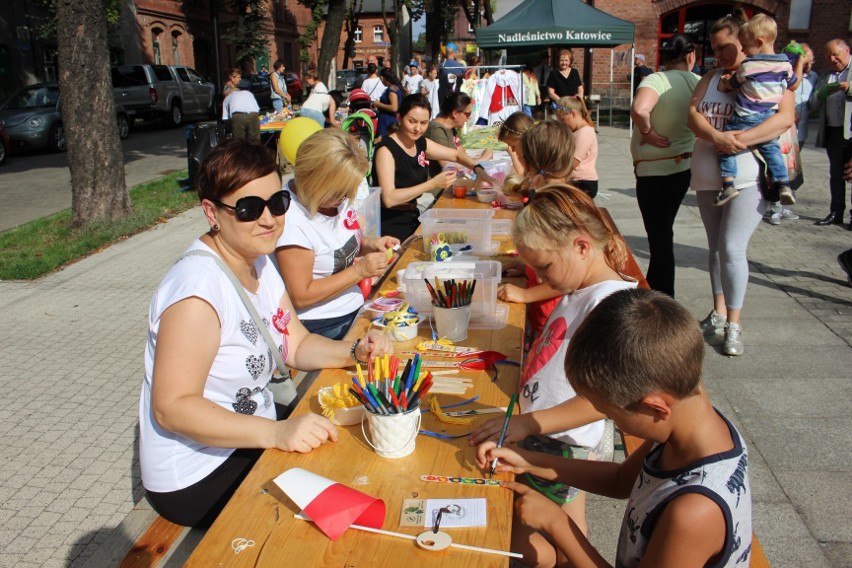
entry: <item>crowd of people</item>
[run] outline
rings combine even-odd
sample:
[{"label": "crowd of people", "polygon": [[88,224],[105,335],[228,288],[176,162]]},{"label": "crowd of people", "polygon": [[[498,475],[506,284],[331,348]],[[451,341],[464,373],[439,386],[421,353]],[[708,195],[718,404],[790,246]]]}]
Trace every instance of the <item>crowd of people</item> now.
[{"label": "crowd of people", "polygon": [[[747,244],[768,208],[772,225],[793,217],[794,177],[778,167],[778,139],[796,124],[806,131],[808,112],[819,110],[819,144],[825,144],[831,166],[830,213],[816,225],[841,224],[846,208],[846,180],[852,180],[852,95],[849,46],[842,40],[829,41],[824,52],[831,71],[816,79],[810,46],[795,45],[775,54],[775,21],[734,11],[707,30],[718,68],[697,76],[696,45],[688,35],[676,35],[660,50],[664,71],[653,72],[642,54],[635,56],[632,152],[638,209],[647,234],[650,257],[647,280],[653,291],[637,289],[638,281],[625,275],[628,252],[611,219],[595,204],[599,183],[595,126],[584,101],[584,87],[569,50],[559,51],[557,69],[548,69],[547,60],[523,73],[530,98],[497,129],[513,163],[501,199],[523,202],[511,231],[521,262],[513,268],[526,275],[526,286],[499,285],[500,300],[528,304],[528,351],[518,388],[520,414],[506,429],[501,418],[483,422],[468,436],[480,468],[499,458],[499,469],[520,476],[505,486],[517,493],[511,544],[529,566],[605,564],[587,538],[585,491],[630,499],[617,551],[617,566],[747,564],[752,531],[747,449],[736,428],[712,406],[701,380],[705,340],[720,342],[724,355],[743,355],[742,314],[748,282]],[[243,94],[239,70],[230,71],[224,114],[241,138],[216,147],[203,162],[196,185],[208,228],[165,275],[151,302],[140,412],[140,455],[143,481],[155,510],[174,523],[209,526],[265,448],[305,453],[338,437],[334,425],[314,413],[288,419],[292,404],[282,366],[305,370],[353,365],[393,351],[385,335],[372,331],[353,341],[343,341],[364,302],[359,283],[385,273],[390,252],[417,231],[421,199],[454,184],[457,164],[496,184],[458,140],[474,101],[457,87],[468,73],[449,44],[444,65],[421,76],[418,62],[409,62],[403,78],[371,61],[361,86],[349,95],[350,111],[364,114],[340,127],[322,113],[334,115],[335,100],[312,70],[304,75],[312,91],[301,113],[328,127],[308,137],[297,149],[293,179],[283,184],[275,159],[256,141],[257,110]],[[701,322],[675,301],[674,221],[688,189],[693,189],[706,234],[711,294],[709,313]],[[381,189],[381,237],[366,238],[352,202],[367,176]],[[621,464],[609,463],[612,443],[606,435],[606,418],[647,442]],[[375,153],[362,147],[361,122],[376,137]],[[551,107],[554,117],[536,122],[529,115],[541,103]],[[852,248],[837,256],[852,285]],[[272,90],[284,68],[274,64]]]}]

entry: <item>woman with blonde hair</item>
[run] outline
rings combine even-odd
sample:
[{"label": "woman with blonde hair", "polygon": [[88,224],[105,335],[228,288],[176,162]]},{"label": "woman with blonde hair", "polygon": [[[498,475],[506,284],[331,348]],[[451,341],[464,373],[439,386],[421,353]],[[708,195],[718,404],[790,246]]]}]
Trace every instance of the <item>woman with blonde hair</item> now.
[{"label": "woman with blonde hair", "polygon": [[598,154],[598,145],[593,121],[587,107],[581,98],[575,97],[563,97],[558,102],[556,111],[557,117],[572,130],[575,145],[574,158],[574,167],[570,176],[571,183],[593,198],[597,195],[599,178],[596,169],[596,162]]},{"label": "woman with blonde hair", "polygon": [[359,185],[371,165],[347,134],[338,129],[325,129],[310,136],[298,149],[294,177],[286,187],[293,197],[284,232],[278,241],[275,254],[282,277],[301,321],[309,331],[334,339],[340,339],[345,335],[363,304],[363,296],[358,285],[364,279],[379,276],[387,269],[387,250],[399,244],[399,240],[393,237],[365,238],[357,214],[352,205]]}]

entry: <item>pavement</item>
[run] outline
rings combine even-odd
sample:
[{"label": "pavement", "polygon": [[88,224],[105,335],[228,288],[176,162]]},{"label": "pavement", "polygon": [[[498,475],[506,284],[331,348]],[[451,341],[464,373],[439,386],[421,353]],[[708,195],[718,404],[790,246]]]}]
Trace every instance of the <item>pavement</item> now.
[{"label": "pavement", "polygon": [[[170,264],[206,226],[198,207],[35,282],[0,282],[0,549],[0,568],[114,566],[140,529],[139,513],[146,510],[136,450],[138,399],[142,379],[147,312],[151,295]],[[713,401],[739,428],[750,447],[755,530],[773,568],[852,567],[852,465],[846,445],[852,437],[852,291],[834,257],[852,245],[852,233],[841,226],[815,227],[812,223],[827,214],[828,192],[826,154],[809,146],[803,152],[806,182],[793,209],[802,219],[773,226],[762,222],[750,244],[750,284],[743,313],[744,356],[724,357],[717,346],[706,346],[706,382]],[[627,131],[601,127],[600,140],[601,205],[608,208],[643,269],[647,262],[647,245],[636,203]],[[700,320],[711,308],[705,236],[692,193],[687,195],[676,222],[677,298]],[[611,560],[625,503],[590,497],[589,520],[593,540]]]}]

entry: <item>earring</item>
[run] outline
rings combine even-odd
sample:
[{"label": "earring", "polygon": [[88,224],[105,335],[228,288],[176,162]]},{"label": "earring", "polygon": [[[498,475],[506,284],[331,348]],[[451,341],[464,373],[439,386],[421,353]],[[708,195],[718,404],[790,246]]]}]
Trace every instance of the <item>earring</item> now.
[{"label": "earring", "polygon": [[211,228],[213,232],[218,232],[220,229],[218,224],[214,224]]}]

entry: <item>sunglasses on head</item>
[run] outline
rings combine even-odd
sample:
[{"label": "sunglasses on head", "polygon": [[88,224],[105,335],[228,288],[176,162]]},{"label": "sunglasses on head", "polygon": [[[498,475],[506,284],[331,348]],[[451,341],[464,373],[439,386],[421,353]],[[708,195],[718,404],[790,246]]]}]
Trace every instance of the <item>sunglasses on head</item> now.
[{"label": "sunglasses on head", "polygon": [[281,216],[285,214],[289,208],[291,201],[291,196],[289,192],[283,190],[273,194],[269,199],[265,200],[257,196],[249,196],[243,197],[237,200],[234,206],[223,203],[217,200],[209,200],[218,206],[224,207],[233,210],[238,220],[244,222],[255,221],[261,217],[265,208],[268,208],[270,212],[273,216]]}]

